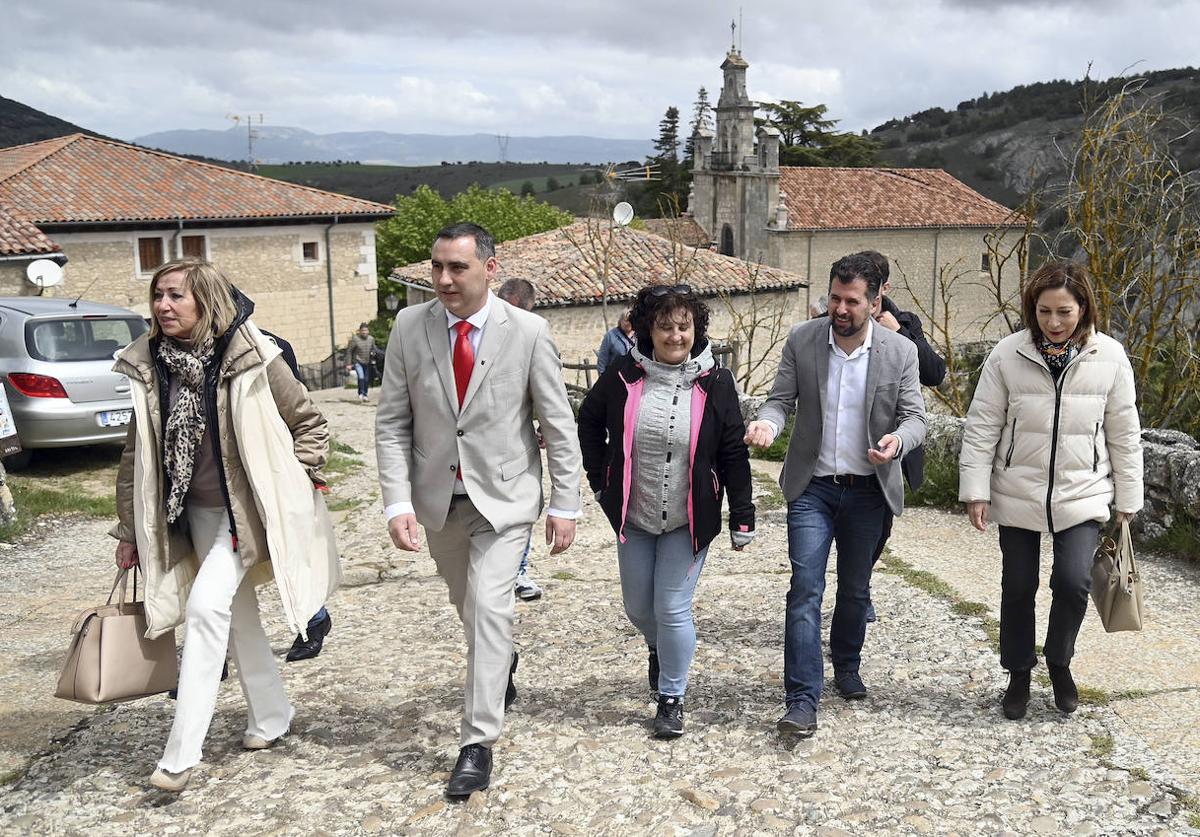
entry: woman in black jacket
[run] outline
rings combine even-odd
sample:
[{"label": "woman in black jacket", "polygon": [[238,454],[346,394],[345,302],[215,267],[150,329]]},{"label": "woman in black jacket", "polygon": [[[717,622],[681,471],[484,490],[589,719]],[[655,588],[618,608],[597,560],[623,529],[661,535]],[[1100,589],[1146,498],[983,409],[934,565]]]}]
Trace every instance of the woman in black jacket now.
[{"label": "woman in black jacket", "polygon": [[586,397],[579,414],[579,434],[587,480],[618,536],[618,555],[625,611],[649,645],[649,683],[659,699],[653,734],[661,738],[676,738],[683,732],[683,700],[696,641],[691,609],[692,597],[709,544],[721,528],[721,500],[728,488],[732,547],[739,551],[754,538],[754,508],[744,426],[732,373],[716,367],[706,335],[709,310],[686,285],[643,288],[630,311],[637,344],[629,354],[613,362]]}]

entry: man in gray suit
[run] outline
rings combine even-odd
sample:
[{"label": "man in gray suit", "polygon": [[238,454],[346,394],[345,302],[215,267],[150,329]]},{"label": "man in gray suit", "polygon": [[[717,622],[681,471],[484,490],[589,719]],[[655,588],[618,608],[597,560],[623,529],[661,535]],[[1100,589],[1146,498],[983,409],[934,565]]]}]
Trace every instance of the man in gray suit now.
[{"label": "man in gray suit", "polygon": [[823,689],[824,673],[821,645],[821,605],[830,546],[836,540],[838,586],[829,642],[836,687],[845,699],[862,699],[867,692],[859,674],[873,555],[882,531],[885,508],[899,516],[903,507],[903,484],[899,462],[901,453],[915,448],[923,442],[927,423],[918,378],[917,350],[911,341],[887,329],[875,327],[873,314],[879,306],[882,277],[875,262],[861,253],[842,258],[831,267],[827,316],[794,326],[785,343],[774,386],[757,417],[747,428],[746,442],[761,447],[770,446],[793,411],[797,412],[780,481],[788,506],[789,557],[793,568],[787,600],[784,673],[787,711],[778,723],[779,731],[809,737],[817,730],[816,709]]},{"label": "man in gray suit", "polygon": [[492,763],[491,747],[500,735],[504,713],[517,694],[511,678],[518,664],[512,638],[515,576],[531,529],[543,506],[541,454],[532,421],[539,418],[552,482],[545,534],[553,555],[566,550],[574,540],[582,465],[573,418],[561,376],[561,364],[544,319],[498,300],[488,288],[498,269],[493,236],[474,224],[458,224],[439,231],[432,248],[432,283],[437,299],[399,312],[390,335],[376,421],[378,469],[390,535],[397,549],[420,550],[419,524],[425,527],[430,551],[464,627],[468,648],[464,714],[460,729],[461,749],[446,790],[449,797],[464,797],[489,785]]}]

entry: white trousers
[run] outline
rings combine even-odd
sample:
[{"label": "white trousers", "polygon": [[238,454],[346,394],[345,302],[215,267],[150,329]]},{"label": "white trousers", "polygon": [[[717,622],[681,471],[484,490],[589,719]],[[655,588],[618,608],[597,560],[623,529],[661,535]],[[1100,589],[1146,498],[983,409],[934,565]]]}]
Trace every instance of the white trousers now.
[{"label": "white trousers", "polygon": [[519,565],[531,532],[530,526],[514,526],[498,534],[465,495],[455,495],[445,525],[441,531],[426,530],[427,542],[438,571],[447,584],[450,601],[455,607],[462,622],[468,650],[464,713],[460,728],[460,746],[479,743],[491,747],[500,736],[504,717],[504,699],[513,654],[514,585]]},{"label": "white trousers", "polygon": [[231,652],[246,701],[248,718],[246,733],[271,740],[287,732],[294,712],[289,702],[272,651],[261,622],[254,585],[243,582],[247,572],[232,545],[228,515],[224,508],[187,508],[193,546],[202,562],[186,604],[186,631],[178,685],[176,712],[164,754],[157,766],[174,774],[189,769],[201,761],[203,744],[213,717],[227,650]]}]

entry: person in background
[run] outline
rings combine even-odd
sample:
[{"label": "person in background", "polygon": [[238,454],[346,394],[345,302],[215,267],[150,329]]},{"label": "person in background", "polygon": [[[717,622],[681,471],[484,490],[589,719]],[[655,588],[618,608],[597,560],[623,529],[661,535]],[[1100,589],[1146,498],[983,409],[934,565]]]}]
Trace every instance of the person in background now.
[{"label": "person in background", "polygon": [[627,355],[634,344],[634,333],[630,318],[630,312],[627,308],[620,315],[617,326],[609,330],[605,335],[597,352],[597,365],[598,373],[602,375],[608,366],[621,356]]},{"label": "person in background", "polygon": [[[536,301],[536,287],[528,280],[521,278],[510,278],[501,284],[495,293],[498,298],[525,311],[532,311]],[[531,550],[532,536],[531,532],[522,557],[515,584],[515,595],[523,601],[537,601],[543,596],[543,590],[529,574],[529,554]],[[539,430],[537,432],[539,447],[544,448],[544,441]]]},{"label": "person in background", "polygon": [[274,576],[288,621],[317,610],[334,590],[340,576],[332,532],[317,489],[326,482],[320,470],[328,453],[327,423],[280,356],[280,350],[251,323],[253,304],[208,261],[181,258],[159,267],[149,285],[151,329],[119,353],[114,369],[130,379],[134,411],[117,476],[116,564],[121,568],[142,567],[149,637],[161,635],[186,621],[175,717],[164,753],[149,781],[156,787],[177,793],[187,785],[211,723],[226,652],[232,653],[247,704],[247,724],[241,746],[254,750],[267,748],[288,731],[293,714],[259,616],[255,587]]},{"label": "person in background", "polygon": [[739,551],[755,538],[755,520],[748,452],[743,438],[745,429],[732,372],[715,366],[707,333],[709,309],[686,285],[656,285],[640,290],[630,312],[637,343],[627,355],[616,359],[587,394],[579,412],[578,430],[587,481],[618,537],[617,554],[625,612],[648,644],[648,683],[658,702],[652,730],[656,738],[672,739],[682,735],[685,692],[697,641],[691,602],[710,544],[721,528],[721,502],[728,489],[731,547]]},{"label": "person in background", "polygon": [[[919,382],[923,387],[938,387],[945,378],[947,368],[945,363],[925,338],[920,318],[914,312],[902,311],[888,295],[890,288],[890,267],[887,257],[875,251],[863,251],[862,255],[874,261],[883,280],[878,309],[875,314],[876,323],[909,339],[917,348]],[[904,454],[901,460],[901,471],[910,489],[916,491],[923,485],[925,452],[922,444]],[[892,530],[894,515],[890,508],[885,508],[882,533],[874,554],[873,565],[879,562]],[[872,599],[868,604],[866,622],[876,622],[877,616]]]},{"label": "person in background", "polygon": [[1052,535],[1051,606],[1043,650],[1057,708],[1066,714],[1076,710],[1079,695],[1070,670],[1076,639],[1086,612],[1091,583],[1090,574],[1101,525],[1113,514],[1118,522],[1131,520],[1143,505],[1143,458],[1133,370],[1121,343],[1095,330],[1097,312],[1090,277],[1082,264],[1052,261],[1039,268],[1025,284],[1021,302],[1025,328],[998,341],[986,360],[966,418],[960,460],[960,494],[973,527],[984,532],[990,519],[998,524],[1002,563],[1000,623],[1000,663],[1009,673],[1009,683],[1001,701],[1003,714],[1012,721],[1024,717],[1030,697],[1031,671],[1037,663],[1035,643],[1035,597],[1039,584],[1040,542],[1044,532]]},{"label": "person in background", "polygon": [[368,323],[363,322],[351,337],[347,347],[347,370],[353,369],[356,373],[358,398],[360,402],[366,402],[368,398],[368,389],[371,378],[373,367],[372,363],[373,355],[376,350],[374,338],[370,336]]}]

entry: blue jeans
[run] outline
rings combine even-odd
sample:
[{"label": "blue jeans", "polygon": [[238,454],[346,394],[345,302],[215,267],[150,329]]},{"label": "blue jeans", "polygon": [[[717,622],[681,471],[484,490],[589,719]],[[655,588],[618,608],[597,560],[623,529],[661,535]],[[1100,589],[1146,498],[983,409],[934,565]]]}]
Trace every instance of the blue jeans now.
[{"label": "blue jeans", "polygon": [[688,672],[696,648],[696,637],[692,614],[692,598],[707,551],[707,546],[697,555],[692,554],[690,532],[686,525],[660,535],[653,535],[626,524],[624,543],[618,542],[618,557],[624,607],[631,622],[642,633],[649,647],[657,649],[660,666],[658,690],[661,695],[682,697],[686,691]]},{"label": "blue jeans", "polygon": [[312,616],[308,622],[306,631],[310,634],[328,617],[328,613],[325,607],[323,605],[318,612]]},{"label": "blue jeans", "polygon": [[532,538],[532,531],[529,538],[527,541],[518,570],[518,576],[526,573],[530,564],[528,558],[531,548]]},{"label": "blue jeans", "polygon": [[880,538],[886,501],[876,482],[850,488],[815,476],[803,494],[788,506],[788,538],[792,575],[786,602],[784,680],[788,705],[800,704],[816,710],[823,689],[824,669],[821,647],[821,609],[830,545],[836,541],[838,587],[830,634],[830,653],[835,671],[858,671],[864,639],[873,554]]},{"label": "blue jeans", "polygon": [[368,387],[370,382],[371,370],[370,365],[359,362],[355,362],[353,365],[357,378],[357,391],[360,396],[364,396],[368,394]]}]

